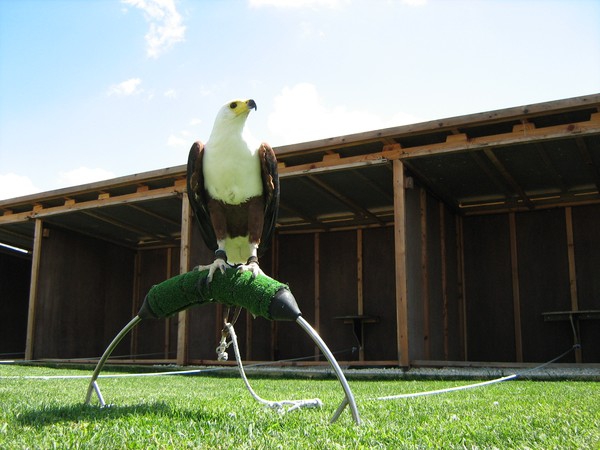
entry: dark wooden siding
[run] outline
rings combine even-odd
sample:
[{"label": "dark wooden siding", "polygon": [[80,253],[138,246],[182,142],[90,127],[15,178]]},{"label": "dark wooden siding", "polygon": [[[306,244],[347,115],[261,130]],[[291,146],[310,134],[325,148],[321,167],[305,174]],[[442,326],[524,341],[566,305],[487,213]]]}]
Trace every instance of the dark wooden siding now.
[{"label": "dark wooden siding", "polygon": [[467,318],[467,340],[468,360],[477,361],[515,361],[515,340],[509,231],[507,215],[491,215],[487,216],[468,217],[464,219],[465,285]]},{"label": "dark wooden siding", "polygon": [[[75,233],[52,227],[42,243],[34,336],[34,358],[70,358],[93,357],[102,354],[107,344],[131,317],[133,251]],[[115,351],[114,355],[129,354],[126,339]]]},{"label": "dark wooden siding", "polygon": [[541,362],[549,360],[569,348],[572,343],[572,337],[565,323],[557,322],[543,322],[542,312],[570,310],[569,274],[564,210],[547,210],[520,214],[516,216],[517,231],[521,326],[523,338],[523,357],[525,361]]},{"label": "dark wooden siding", "polygon": [[31,269],[31,259],[20,255],[13,255],[0,251],[0,359],[20,357],[24,355],[26,339]]},{"label": "dark wooden siding", "polygon": [[363,276],[364,314],[378,317],[378,323],[364,325],[365,360],[378,361],[393,360],[397,358],[396,341],[396,324],[394,250],[393,227],[377,228],[363,230]]},{"label": "dark wooden siding", "polygon": [[[315,266],[315,236],[311,234],[300,234],[298,235],[279,235],[278,242],[279,255],[278,260],[278,279],[289,286],[305,319],[315,326],[315,278],[314,274]],[[311,340],[297,324],[289,322],[278,322],[274,325],[276,332],[273,353],[276,359],[284,359],[302,357],[314,354],[314,346]]]},{"label": "dark wooden siding", "polygon": [[[572,213],[573,219],[575,258],[577,277],[578,305],[580,310],[600,310],[600,205],[592,205],[573,208]],[[583,362],[600,362],[600,321],[580,321]]]}]

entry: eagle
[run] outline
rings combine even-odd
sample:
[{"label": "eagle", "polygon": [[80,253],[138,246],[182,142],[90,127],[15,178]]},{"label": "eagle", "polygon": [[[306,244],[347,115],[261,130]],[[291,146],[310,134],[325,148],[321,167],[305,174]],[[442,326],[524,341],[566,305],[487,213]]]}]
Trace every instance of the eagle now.
[{"label": "eagle", "polygon": [[187,168],[187,189],[189,201],[202,237],[207,247],[216,253],[212,264],[197,267],[198,270],[209,270],[207,281],[211,282],[214,274],[218,269],[222,274],[227,267],[237,266],[239,271],[250,271],[253,278],[263,273],[259,266],[259,258],[264,252],[272,237],[276,223],[279,203],[279,182],[276,157],[272,148],[266,142],[255,146],[245,137],[244,128],[249,113],[257,108],[255,100],[232,100],[221,107],[216,116],[212,130],[206,144],[198,141],[193,144],[189,153]]}]

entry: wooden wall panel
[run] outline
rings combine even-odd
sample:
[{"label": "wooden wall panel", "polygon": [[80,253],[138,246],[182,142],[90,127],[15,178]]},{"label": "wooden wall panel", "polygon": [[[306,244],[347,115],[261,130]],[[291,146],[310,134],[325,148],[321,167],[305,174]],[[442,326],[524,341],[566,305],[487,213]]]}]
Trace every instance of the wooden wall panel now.
[{"label": "wooden wall panel", "polygon": [[542,312],[570,310],[569,274],[564,209],[530,212],[516,215],[516,222],[519,275],[519,279],[523,349],[523,360],[529,362],[543,362],[551,359],[572,346],[572,339],[568,323],[554,322],[543,322]]},{"label": "wooden wall panel", "polygon": [[[134,351],[142,358],[156,359],[163,357],[165,339],[166,319],[149,319],[141,322],[137,327],[135,331],[136,335],[136,345]],[[140,260],[139,275],[139,304],[141,305],[145,296],[152,286],[161,282],[167,279],[167,256],[168,250],[165,248],[153,250],[145,250],[140,252],[141,256]]]},{"label": "wooden wall panel", "polygon": [[[43,241],[40,268],[39,286],[34,335],[34,358],[69,358],[92,357],[100,355],[113,336],[107,337],[106,333],[112,332],[112,326],[107,324],[107,320],[115,324],[115,328],[121,328],[130,318],[130,307],[132,295],[132,282],[130,277],[122,277],[122,273],[131,274],[133,269],[133,252],[101,241],[52,227]],[[115,351],[115,356],[123,352],[128,353],[127,338]],[[122,307],[121,302],[127,304],[128,308]]]},{"label": "wooden wall panel", "polygon": [[[221,311],[221,305],[213,304],[190,308],[188,311],[189,317],[188,331],[189,347],[189,358],[193,360],[215,360],[217,356],[215,350],[219,343],[220,333],[223,326]],[[212,263],[214,259],[214,253],[205,246],[197,226],[193,221],[192,226],[190,249],[190,269],[200,265],[206,265]],[[236,323],[236,335],[239,328]]]},{"label": "wooden wall panel", "polygon": [[[105,348],[123,327],[127,324],[132,317],[133,277],[134,272],[133,268],[134,254],[131,250],[124,249],[114,245],[105,245],[105,252],[103,256],[107,271],[103,279],[104,301],[104,338],[102,344]],[[115,351],[115,356],[128,353],[129,347],[123,343]]]},{"label": "wooden wall panel", "polygon": [[[296,235],[279,235],[278,240],[278,281],[288,284],[305,319],[314,326],[315,315],[314,310],[315,288],[314,265],[315,258],[314,251],[314,234],[300,234]],[[275,360],[308,356],[314,354],[314,346],[312,341],[296,323],[290,322],[276,322],[274,326],[276,331],[273,353]]]},{"label": "wooden wall panel", "polygon": [[388,361],[397,359],[396,333],[395,280],[394,255],[394,227],[384,227],[363,230],[363,284],[364,314],[378,316],[378,323],[364,325],[365,359],[373,361]]},{"label": "wooden wall panel", "polygon": [[[573,226],[578,297],[578,305],[580,310],[600,310],[600,205],[591,205],[589,206],[577,207],[572,209]],[[583,363],[600,363],[600,345],[596,344],[600,342],[600,321],[580,321],[580,330],[582,346]]]},{"label": "wooden wall panel", "polygon": [[[245,347],[246,359],[257,360],[270,360],[272,355],[273,327],[273,322],[261,317],[253,318],[250,314],[246,314],[246,319],[248,327],[247,341]],[[277,243],[274,240],[260,259],[260,265],[262,270],[268,275],[277,279],[277,275],[274,271],[275,262],[273,257],[273,253],[277,247]]]},{"label": "wooden wall panel", "polygon": [[[320,237],[320,307],[320,335],[330,347],[334,351],[358,346],[350,325],[334,317],[358,314],[357,297],[357,267],[356,232],[352,230],[329,233],[322,233]],[[348,359],[357,359],[357,354]]]},{"label": "wooden wall panel", "polygon": [[465,277],[467,324],[467,359],[473,361],[515,361],[514,315],[513,310],[509,228],[507,215],[464,217]]},{"label": "wooden wall panel", "polygon": [[424,334],[424,322],[422,278],[421,255],[421,232],[420,209],[420,195],[419,190],[416,186],[414,189],[407,189],[405,198],[406,214],[406,253],[407,275],[408,316],[409,348],[409,355],[411,360],[421,360],[425,358]]},{"label": "wooden wall panel", "polygon": [[459,269],[458,265],[457,244],[456,216],[447,209],[445,209],[444,216],[445,237],[446,269],[446,286],[447,308],[447,359],[451,361],[457,361],[461,359],[461,330],[460,326],[461,322],[462,306],[459,296],[458,285],[458,277]]},{"label": "wooden wall panel", "polygon": [[31,271],[31,259],[17,254],[13,255],[0,251],[0,359],[22,357],[25,351],[27,328],[27,320],[29,291]]},{"label": "wooden wall panel", "polygon": [[440,233],[440,221],[439,202],[431,196],[427,196],[427,275],[429,304],[428,307],[428,335],[429,359],[434,360],[444,360],[444,310],[442,284],[442,267]]}]

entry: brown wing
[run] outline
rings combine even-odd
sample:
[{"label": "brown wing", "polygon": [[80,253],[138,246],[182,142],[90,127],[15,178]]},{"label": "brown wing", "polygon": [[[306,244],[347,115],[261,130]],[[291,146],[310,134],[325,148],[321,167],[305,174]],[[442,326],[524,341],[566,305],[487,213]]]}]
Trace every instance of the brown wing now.
[{"label": "brown wing", "polygon": [[187,171],[187,186],[188,198],[202,236],[208,248],[214,251],[218,248],[217,242],[207,205],[207,194],[204,188],[203,163],[203,154],[204,146],[202,142],[198,141],[191,146],[188,158]]},{"label": "brown wing", "polygon": [[262,143],[259,149],[259,156],[261,164],[261,170],[263,185],[263,195],[265,208],[264,211],[264,223],[259,250],[259,256],[263,254],[266,249],[269,245],[275,228],[278,214],[280,190],[276,157],[272,148],[266,143]]}]

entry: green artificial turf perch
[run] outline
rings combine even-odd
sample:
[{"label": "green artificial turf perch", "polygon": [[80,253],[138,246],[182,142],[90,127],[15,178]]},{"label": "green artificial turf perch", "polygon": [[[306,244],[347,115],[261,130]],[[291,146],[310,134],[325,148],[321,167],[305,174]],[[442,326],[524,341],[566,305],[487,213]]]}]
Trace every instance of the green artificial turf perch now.
[{"label": "green artificial turf perch", "polygon": [[201,271],[195,270],[173,277],[152,287],[148,293],[138,314],[141,319],[167,317],[190,307],[214,302],[232,306],[242,306],[256,316],[261,316],[270,320],[295,320],[301,314],[296,302],[287,285],[264,275],[259,275],[253,278],[251,272],[239,272],[236,268],[226,269],[225,274],[216,272],[211,283],[206,282],[208,270]]}]

